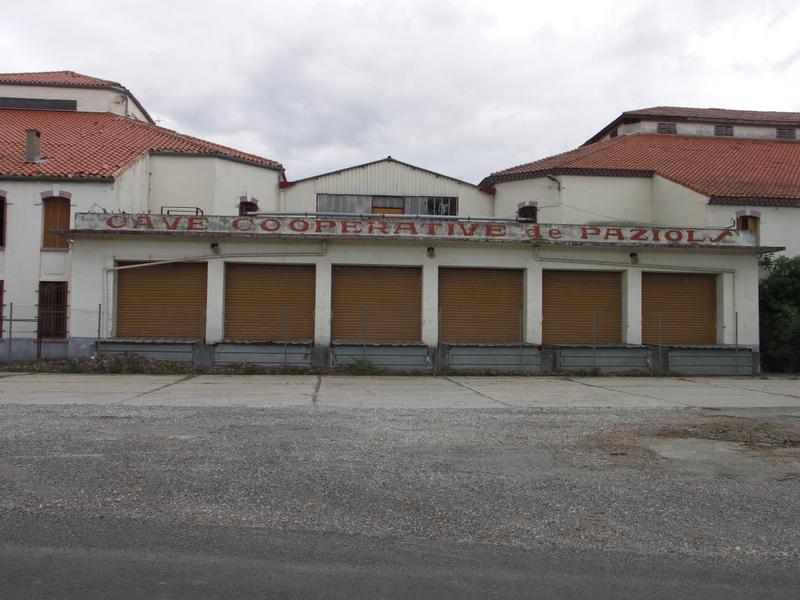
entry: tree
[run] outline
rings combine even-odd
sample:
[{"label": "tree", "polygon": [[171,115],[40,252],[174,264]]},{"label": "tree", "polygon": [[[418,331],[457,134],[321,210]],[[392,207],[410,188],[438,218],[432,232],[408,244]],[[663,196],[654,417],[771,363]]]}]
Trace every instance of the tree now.
[{"label": "tree", "polygon": [[760,317],[762,365],[766,371],[793,372],[800,371],[800,256],[775,258],[767,256],[762,259],[762,264],[769,270],[769,277],[760,283]]}]

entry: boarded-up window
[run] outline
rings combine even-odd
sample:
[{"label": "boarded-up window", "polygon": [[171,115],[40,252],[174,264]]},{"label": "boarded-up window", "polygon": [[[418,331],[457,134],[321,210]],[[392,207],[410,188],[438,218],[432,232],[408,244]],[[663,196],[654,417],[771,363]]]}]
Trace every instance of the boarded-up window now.
[{"label": "boarded-up window", "polygon": [[70,200],[66,198],[60,198],[52,197],[43,199],[43,249],[66,249],[69,245],[67,237],[63,235],[59,235],[56,231],[64,231],[70,229]]},{"label": "boarded-up window", "polygon": [[510,269],[449,268],[439,268],[439,298],[440,338],[443,343],[519,343],[523,338],[523,271]]},{"label": "boarded-up window", "polygon": [[543,344],[609,344],[620,343],[622,339],[622,299],[621,272],[585,271],[566,271],[544,270],[543,278]]},{"label": "boarded-up window", "polygon": [[226,264],[225,289],[225,337],[230,340],[249,341],[312,341],[314,337],[315,281],[315,266],[308,265]]},{"label": "boarded-up window", "polygon": [[374,267],[334,266],[332,286],[332,339],[336,342],[417,342],[421,340],[421,306],[422,298],[421,267]]},{"label": "boarded-up window", "polygon": [[41,281],[39,284],[37,314],[37,324],[38,338],[65,338],[67,334],[67,294],[68,290],[67,282],[59,282]]},{"label": "boarded-up window", "polygon": [[[172,338],[194,339],[203,338],[205,333],[207,263],[172,263],[117,270],[117,297],[116,336],[121,337]],[[134,263],[120,263],[124,266]]]},{"label": "boarded-up window", "polygon": [[647,344],[668,344],[711,345],[716,343],[716,275],[673,273],[642,273],[642,332],[643,342]]}]

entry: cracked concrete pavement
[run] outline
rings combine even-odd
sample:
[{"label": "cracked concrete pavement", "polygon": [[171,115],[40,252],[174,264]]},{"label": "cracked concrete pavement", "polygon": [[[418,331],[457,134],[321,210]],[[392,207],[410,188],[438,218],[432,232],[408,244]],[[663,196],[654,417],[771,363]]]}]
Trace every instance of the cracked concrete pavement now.
[{"label": "cracked concrete pavement", "polygon": [[256,375],[236,376],[45,374],[12,374],[0,376],[0,404],[38,404],[57,405],[80,404],[141,406],[268,407],[308,406],[362,408],[459,408],[614,407],[665,408],[674,407],[717,408],[745,408],[800,407],[800,381],[795,377],[753,377],[731,378],[701,377],[470,377],[397,376],[363,377],[331,375]]}]

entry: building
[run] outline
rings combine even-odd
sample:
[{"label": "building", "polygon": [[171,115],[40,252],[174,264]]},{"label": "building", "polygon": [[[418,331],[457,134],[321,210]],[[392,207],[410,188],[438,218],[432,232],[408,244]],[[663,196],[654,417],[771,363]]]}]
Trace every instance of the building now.
[{"label": "building", "polygon": [[[37,327],[3,347],[12,356],[136,352],[155,357],[204,362],[338,366],[363,361],[398,369],[483,369],[535,372],[590,370],[748,373],[758,366],[757,257],[773,249],[763,244],[767,220],[710,223],[710,200],[742,191],[707,182],[732,179],[725,159],[695,169],[667,171],[682,151],[657,145],[690,137],[665,134],[617,135],[563,155],[494,173],[478,186],[389,158],[297,181],[287,180],[279,163],[166,130],[131,115],[52,107],[23,108],[13,105],[0,110],[1,137],[0,184],[8,205],[6,214],[21,230],[8,239],[4,258],[6,301],[29,305]],[[58,284],[60,303],[47,303],[52,282]],[[754,152],[735,158],[743,166]],[[690,143],[720,140],[692,137]]]}]

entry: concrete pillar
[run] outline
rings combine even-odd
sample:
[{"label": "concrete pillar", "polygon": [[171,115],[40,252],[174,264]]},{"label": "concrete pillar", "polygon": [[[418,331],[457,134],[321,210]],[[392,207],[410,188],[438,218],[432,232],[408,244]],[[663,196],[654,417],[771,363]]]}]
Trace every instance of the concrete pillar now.
[{"label": "concrete pillar", "polygon": [[331,342],[332,295],[332,267],[329,262],[321,261],[316,264],[315,309],[315,337],[314,341],[316,346],[325,347],[329,346]]},{"label": "concrete pillar", "polygon": [[216,260],[209,260],[207,264],[207,291],[206,314],[206,344],[214,344],[220,342],[224,336],[224,288],[225,264],[223,260],[218,259]]},{"label": "concrete pillar", "polygon": [[623,342],[632,345],[640,345],[642,342],[642,313],[641,309],[642,297],[642,274],[641,269],[635,268],[629,268],[623,274],[623,279],[622,283],[623,291]]},{"label": "concrete pillar", "polygon": [[[721,344],[733,344],[737,343],[737,327],[735,302],[734,273],[723,273],[717,276],[717,342]],[[742,342],[741,336],[739,335],[739,342]]]},{"label": "concrete pillar", "polygon": [[524,283],[524,303],[523,305],[525,317],[524,322],[525,331],[524,342],[530,344],[540,345],[542,341],[543,307],[542,300],[542,268],[541,263],[537,260],[533,260],[525,272]]},{"label": "concrete pillar", "polygon": [[438,274],[438,265],[434,261],[430,259],[423,263],[422,274],[422,339],[423,343],[432,348],[438,347],[439,338],[438,285],[439,287]]}]

